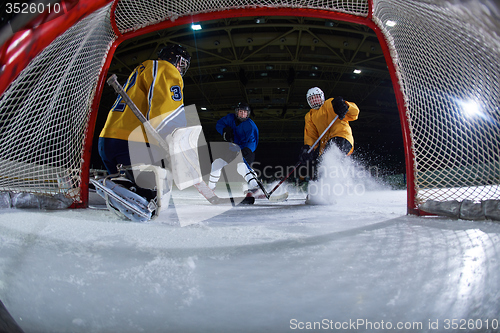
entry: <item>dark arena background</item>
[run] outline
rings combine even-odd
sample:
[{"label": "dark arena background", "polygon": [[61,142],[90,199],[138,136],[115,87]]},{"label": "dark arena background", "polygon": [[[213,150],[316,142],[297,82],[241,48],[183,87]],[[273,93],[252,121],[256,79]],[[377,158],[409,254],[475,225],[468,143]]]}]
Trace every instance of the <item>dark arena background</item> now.
[{"label": "dark arena background", "polygon": [[[132,70],[142,61],[156,58],[158,50],[167,43],[176,43],[186,46],[192,57],[191,66],[184,78],[184,105],[196,105],[207,142],[221,141],[222,137],[215,130],[216,121],[234,109],[238,102],[248,102],[253,110],[252,118],[259,128],[260,140],[256,155],[255,169],[280,171],[296,164],[300,148],[303,144],[304,116],[310,110],[305,98],[308,89],[316,86],[324,90],[326,98],[340,96],[357,104],[360,109],[359,119],[350,123],[355,139],[355,149],[352,156],[368,167],[377,167],[379,175],[405,174],[403,141],[399,116],[389,71],[376,35],[370,28],[355,23],[303,17],[260,16],[256,17],[239,17],[199,22],[199,30],[194,30],[192,24],[178,26],[144,35],[125,41],[117,48],[109,69],[109,75],[116,74],[123,85]],[[116,94],[110,87],[104,86],[95,133],[99,134]],[[95,147],[92,162],[94,168],[103,168]]]}]

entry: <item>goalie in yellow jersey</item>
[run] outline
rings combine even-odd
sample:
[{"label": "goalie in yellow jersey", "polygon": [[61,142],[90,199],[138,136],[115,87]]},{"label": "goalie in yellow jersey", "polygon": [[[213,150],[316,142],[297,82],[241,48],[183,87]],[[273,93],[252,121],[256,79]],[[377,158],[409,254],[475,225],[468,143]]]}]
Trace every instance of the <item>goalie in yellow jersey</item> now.
[{"label": "goalie in yellow jersey", "polygon": [[[158,60],[148,60],[143,62],[133,70],[124,86],[120,87],[130,98],[129,105],[134,104],[142,115],[136,115],[120,94],[111,109],[98,141],[98,151],[109,175],[101,179],[91,180],[98,194],[105,199],[109,209],[118,215],[134,221],[147,221],[158,216],[162,206],[167,207],[171,191],[172,180],[170,163],[172,158],[163,147],[159,150],[158,142],[149,142],[148,135],[153,131],[165,140],[178,128],[186,128],[187,122],[183,101],[183,76],[189,68],[191,57],[185,48],[179,45],[167,45],[158,53]],[[148,125],[146,129],[142,122]]]},{"label": "goalie in yellow jersey", "polygon": [[[147,60],[143,62],[132,72],[123,88],[144,116],[164,139],[176,128],[183,127],[187,125],[183,102],[183,76],[189,68],[191,57],[185,48],[179,45],[170,44],[161,49],[158,55],[158,60]],[[108,115],[106,123],[100,134],[98,145],[99,154],[109,174],[118,174],[117,164],[127,166],[132,165],[129,149],[137,143],[138,150],[144,147],[146,135],[140,121],[119,95]],[[143,131],[136,131],[138,127],[142,127]]]}]

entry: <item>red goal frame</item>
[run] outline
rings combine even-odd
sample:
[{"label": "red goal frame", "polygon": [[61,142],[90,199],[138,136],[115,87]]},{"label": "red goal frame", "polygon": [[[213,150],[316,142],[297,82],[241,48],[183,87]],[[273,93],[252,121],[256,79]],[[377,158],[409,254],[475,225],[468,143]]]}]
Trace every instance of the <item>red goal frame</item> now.
[{"label": "red goal frame", "polygon": [[82,180],[89,178],[90,158],[92,151],[92,142],[102,90],[106,80],[108,69],[117,46],[125,40],[148,33],[180,25],[217,19],[248,16],[296,16],[320,18],[355,23],[367,26],[374,31],[378,38],[390,73],[399,113],[402,131],[405,155],[407,191],[407,214],[420,214],[416,201],[416,192],[414,170],[414,156],[411,148],[412,144],[403,93],[397,75],[397,71],[390,52],[386,37],[373,20],[373,0],[368,0],[368,13],[366,17],[338,12],[315,9],[295,8],[278,8],[262,7],[226,10],[179,17],[174,21],[168,20],[131,32],[123,34],[117,28],[114,15],[118,0],[61,0],[61,6],[65,12],[48,14],[42,13],[33,20],[27,23],[23,29],[15,33],[0,47],[0,94],[2,94],[22,70],[34,57],[57,37],[78,21],[102,7],[112,2],[111,15],[111,23],[117,38],[113,43],[101,72],[92,104],[90,116],[87,126],[83,154],[83,163],[81,167],[81,201],[74,204],[73,208],[83,208],[88,206],[88,183]]}]

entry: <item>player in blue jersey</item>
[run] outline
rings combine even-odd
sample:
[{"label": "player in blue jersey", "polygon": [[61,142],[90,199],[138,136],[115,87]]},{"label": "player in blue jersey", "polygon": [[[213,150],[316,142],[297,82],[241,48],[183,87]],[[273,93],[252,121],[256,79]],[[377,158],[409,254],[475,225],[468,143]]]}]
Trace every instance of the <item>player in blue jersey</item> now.
[{"label": "player in blue jersey", "polygon": [[237,172],[248,182],[249,193],[253,193],[258,188],[258,184],[251,166],[255,159],[255,151],[257,147],[259,139],[259,132],[255,123],[250,119],[251,109],[247,103],[239,103],[234,112],[229,114],[218,120],[216,126],[216,130],[221,134],[224,141],[228,142],[228,146],[224,149],[215,153],[214,160],[211,167],[211,171],[209,181],[209,187],[214,190],[220,177],[222,168],[236,158],[240,151],[243,158],[243,163],[237,163]]}]

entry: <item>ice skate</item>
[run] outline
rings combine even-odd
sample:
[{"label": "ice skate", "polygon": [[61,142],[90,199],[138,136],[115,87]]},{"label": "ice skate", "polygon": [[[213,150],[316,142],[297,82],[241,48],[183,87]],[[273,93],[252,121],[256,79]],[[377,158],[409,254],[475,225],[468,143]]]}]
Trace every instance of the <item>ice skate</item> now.
[{"label": "ice skate", "polygon": [[307,205],[332,205],[336,204],[336,200],[333,198],[325,198],[320,196],[316,196],[309,194],[306,196],[305,203]]},{"label": "ice skate", "polygon": [[262,190],[258,187],[253,187],[255,188],[248,189],[244,191],[245,196],[247,197],[262,198],[260,197],[265,198],[265,195]]}]

